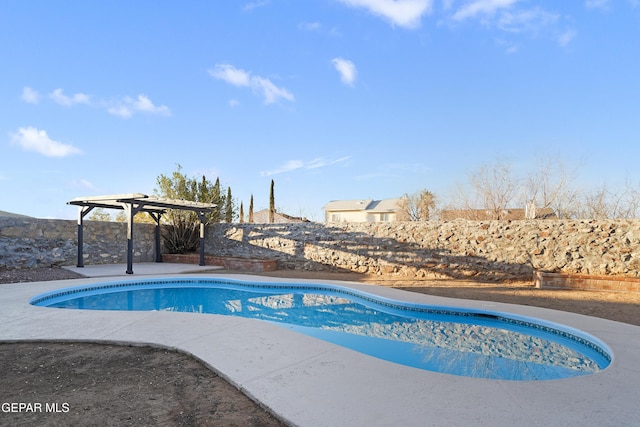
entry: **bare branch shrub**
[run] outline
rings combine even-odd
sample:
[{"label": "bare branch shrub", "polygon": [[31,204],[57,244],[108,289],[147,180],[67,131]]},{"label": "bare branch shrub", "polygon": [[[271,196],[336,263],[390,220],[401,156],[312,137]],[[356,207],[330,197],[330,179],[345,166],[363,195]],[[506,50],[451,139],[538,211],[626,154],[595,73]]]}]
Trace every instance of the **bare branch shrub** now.
[{"label": "bare branch shrub", "polygon": [[484,220],[488,216],[492,219],[501,220],[513,201],[517,197],[519,190],[519,181],[512,173],[510,165],[498,160],[492,164],[484,164],[467,175],[470,189],[458,183],[450,202],[450,208],[467,211],[467,219],[481,219],[471,217],[475,214],[480,215],[479,208],[483,214]]},{"label": "bare branch shrub", "polygon": [[579,198],[579,193],[573,184],[577,171],[577,167],[570,171],[561,159],[548,156],[546,157],[537,157],[537,169],[525,178],[524,189],[524,193],[525,200],[521,201],[523,205],[533,202],[536,208],[551,208],[559,218],[572,218],[576,216],[580,208],[581,202]]},{"label": "bare branch shrub", "polygon": [[399,221],[426,221],[432,218],[435,211],[436,203],[436,195],[428,190],[423,190],[410,195],[406,193],[400,200],[400,210],[397,217]]}]

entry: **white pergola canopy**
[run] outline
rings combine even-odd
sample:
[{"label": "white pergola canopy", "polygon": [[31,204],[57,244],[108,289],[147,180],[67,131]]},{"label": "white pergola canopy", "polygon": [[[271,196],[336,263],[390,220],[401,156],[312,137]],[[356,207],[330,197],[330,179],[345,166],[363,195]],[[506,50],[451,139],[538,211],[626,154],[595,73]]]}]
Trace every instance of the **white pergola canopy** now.
[{"label": "white pergola canopy", "polygon": [[206,222],[206,214],[213,212],[218,208],[216,204],[205,203],[176,199],[153,197],[141,193],[123,194],[83,197],[77,197],[66,204],[78,206],[78,267],[83,267],[83,219],[93,208],[117,209],[124,210],[127,215],[127,274],[133,274],[132,262],[133,256],[133,217],[139,212],[146,212],[156,221],[156,262],[161,262],[160,239],[160,219],[167,209],[189,210],[196,213],[200,220],[200,265],[204,265],[204,230]]}]

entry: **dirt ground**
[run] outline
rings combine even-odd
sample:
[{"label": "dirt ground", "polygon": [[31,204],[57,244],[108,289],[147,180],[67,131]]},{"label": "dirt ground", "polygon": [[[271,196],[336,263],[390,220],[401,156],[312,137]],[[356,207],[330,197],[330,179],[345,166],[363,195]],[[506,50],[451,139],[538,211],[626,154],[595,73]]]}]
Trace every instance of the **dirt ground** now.
[{"label": "dirt ground", "polygon": [[[0,405],[0,425],[24,426],[53,425],[119,426],[124,425],[148,426],[155,425],[279,426],[284,424],[259,405],[198,361],[189,356],[168,350],[143,347],[128,347],[82,343],[0,343]],[[640,326],[640,294],[627,294],[607,292],[565,291],[535,289],[531,283],[491,283],[407,280],[395,277],[367,276],[351,273],[277,271],[263,274],[268,276],[357,281],[447,297],[485,300],[537,306],[600,317]],[[0,283],[71,279],[80,277],[74,273],[58,268],[0,270]],[[20,411],[20,403],[32,403]]]}]

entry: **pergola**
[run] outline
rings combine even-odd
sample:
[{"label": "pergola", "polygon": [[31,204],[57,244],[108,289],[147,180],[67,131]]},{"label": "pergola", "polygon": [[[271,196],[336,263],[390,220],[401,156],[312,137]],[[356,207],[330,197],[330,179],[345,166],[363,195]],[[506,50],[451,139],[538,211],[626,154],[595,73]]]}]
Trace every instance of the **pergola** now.
[{"label": "pergola", "polygon": [[218,209],[216,204],[196,202],[184,200],[153,197],[139,193],[125,194],[83,197],[75,198],[66,204],[78,206],[78,244],[77,267],[83,267],[83,219],[93,208],[117,209],[125,211],[127,218],[127,274],[133,274],[133,218],[139,212],[146,212],[156,221],[155,240],[156,262],[162,262],[160,240],[161,242],[160,224],[161,216],[169,209],[185,210],[195,212],[200,220],[200,265],[204,267],[204,252],[206,214]]}]

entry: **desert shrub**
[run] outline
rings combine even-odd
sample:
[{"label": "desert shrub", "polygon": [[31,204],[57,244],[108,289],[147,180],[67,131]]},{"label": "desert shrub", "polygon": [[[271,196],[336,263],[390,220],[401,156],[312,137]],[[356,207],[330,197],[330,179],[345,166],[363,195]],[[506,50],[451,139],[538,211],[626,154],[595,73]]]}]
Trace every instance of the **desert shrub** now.
[{"label": "desert shrub", "polygon": [[163,239],[166,251],[169,253],[182,254],[198,251],[199,241],[199,224],[187,216],[183,215],[173,215],[172,221],[163,228]]}]

